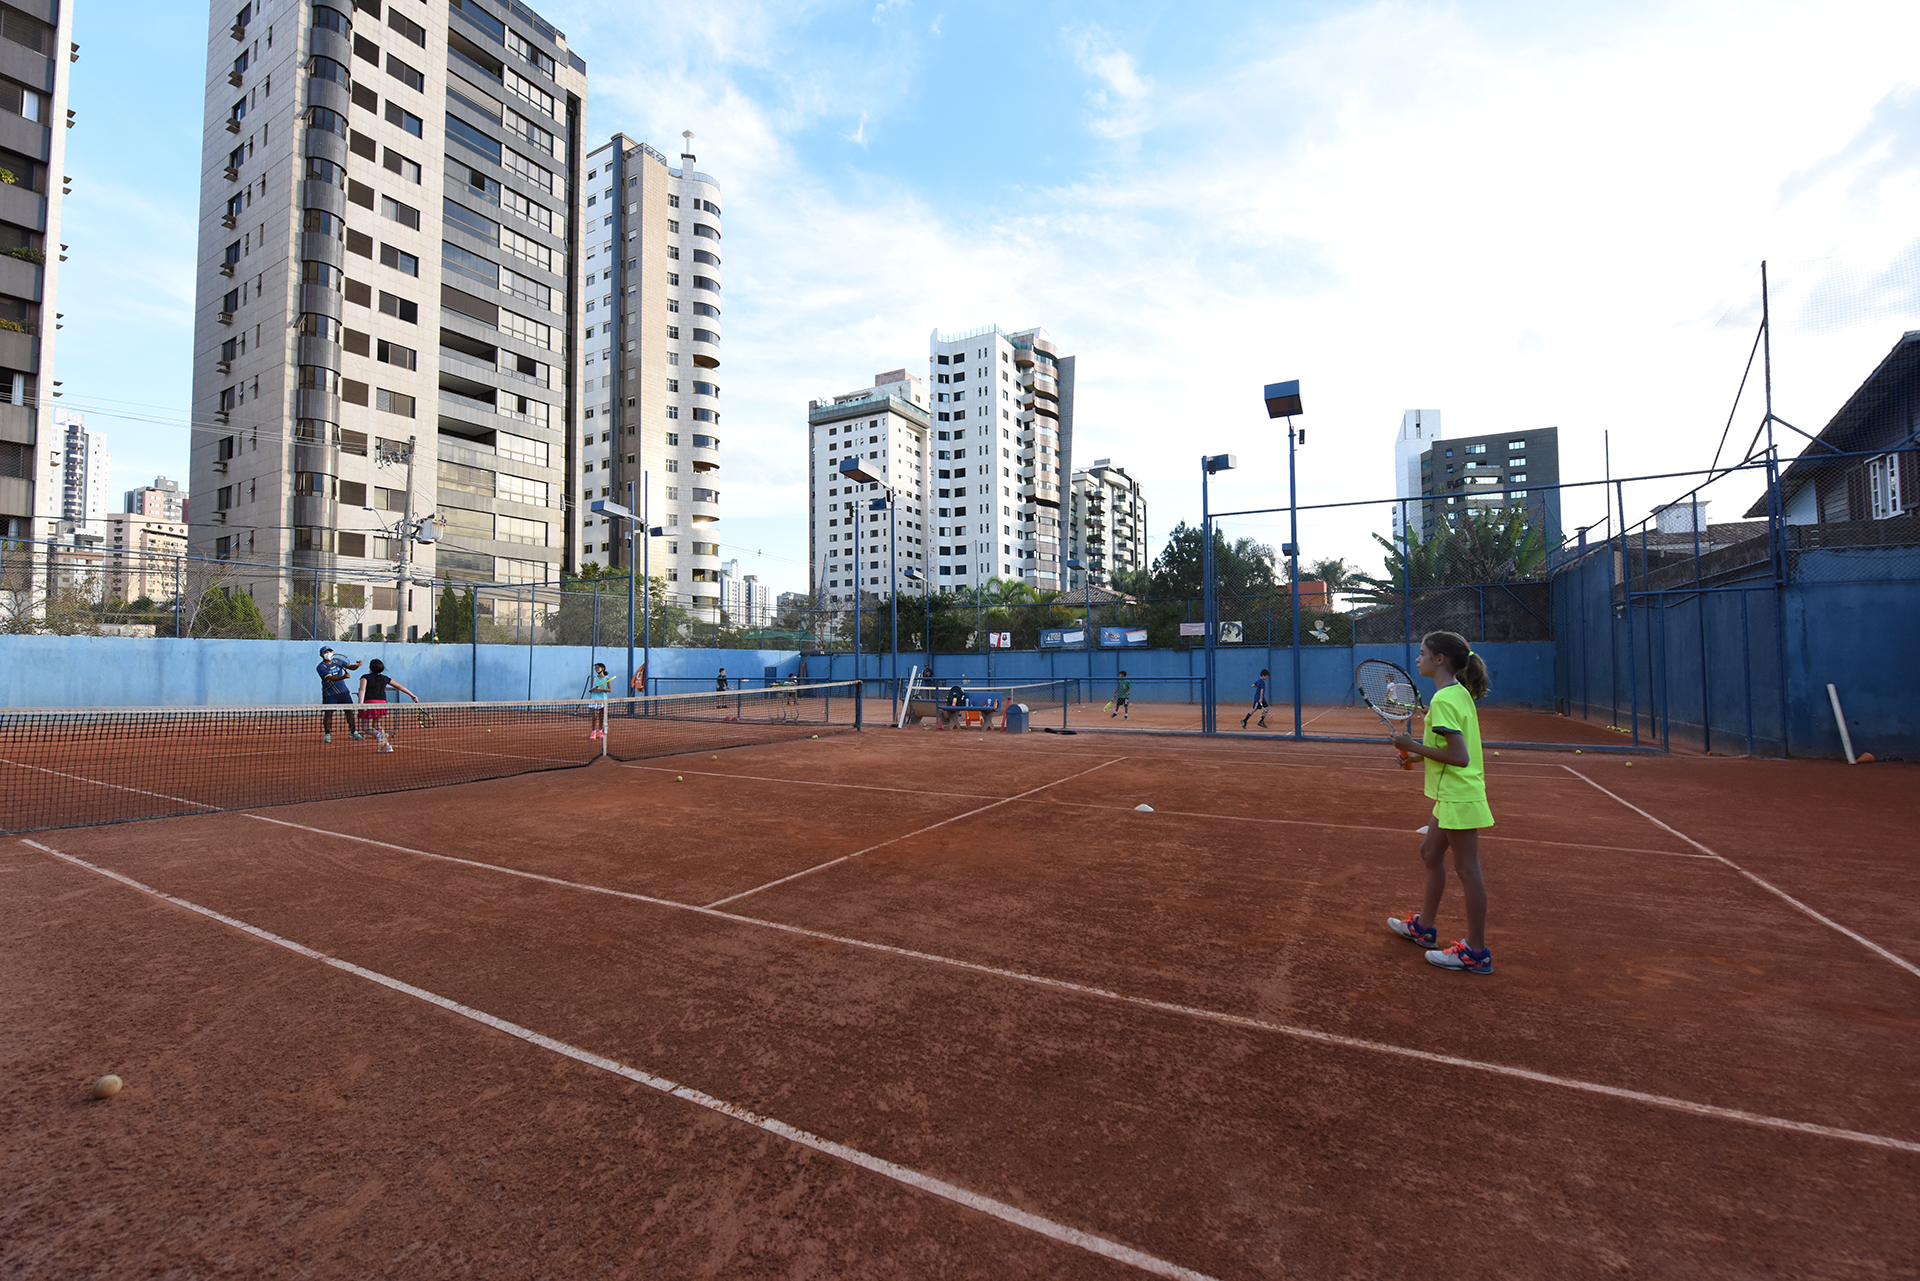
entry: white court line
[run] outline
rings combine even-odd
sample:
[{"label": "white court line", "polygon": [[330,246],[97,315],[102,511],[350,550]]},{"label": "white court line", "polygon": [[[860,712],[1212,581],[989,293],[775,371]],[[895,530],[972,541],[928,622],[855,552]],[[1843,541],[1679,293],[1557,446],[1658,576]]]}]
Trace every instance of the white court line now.
[{"label": "white court line", "polygon": [[[991,799],[991,794],[943,792],[828,781],[731,774],[717,771],[677,770],[673,768],[628,764],[621,767],[667,773],[693,773],[697,776],[813,787],[850,789],[919,795]],[[1405,829],[1355,824],[1328,823],[1317,821],[1165,810],[1156,810],[1167,816],[1262,824],[1295,825],[1345,830],[1403,834]],[[1697,859],[1705,859],[1711,856],[1675,851],[1556,841],[1512,836],[1482,836],[1483,840],[1619,853],[1633,853]],[[1125,814],[1135,813],[1134,807],[1086,802],[1049,801],[1041,803],[1067,808],[1080,808]],[[1000,798],[1004,803],[1029,797],[1031,792],[1014,797]],[[1058,784],[1048,784],[1033,790],[1038,791]]]},{"label": "white court line", "polygon": [[697,776],[791,784],[797,786],[831,787],[907,794],[925,796],[941,796],[974,799],[994,799],[993,794],[936,791],[914,788],[900,788],[828,781],[731,774],[714,771],[701,771],[681,768],[643,765],[635,763],[617,762],[620,768],[678,774],[692,773]]},{"label": "white court line", "polygon": [[598,895],[678,910],[729,922],[827,942],[1143,1008],[1335,1046],[1473,1070],[1723,1120],[1919,1153],[1920,1142],[1771,1116],[1551,1074],[1520,1067],[1468,1059],[1133,995],[1073,982],[719,910],[410,847],[255,814],[244,817],[320,835],[344,839],[415,856]]},{"label": "white court line", "polygon": [[1821,913],[1772,884],[1712,850],[1569,766],[1562,766],[1570,773],[1653,823],[1703,852],[1708,857],[1722,863],[1805,914],[1860,944],[1915,976],[1920,978],[1920,968],[1878,944]]},{"label": "white court line", "polygon": [[998,799],[979,807],[875,844],[854,852],[707,904],[708,908],[716,908],[846,862],[874,851],[1016,801],[1126,759],[1118,757],[1068,776],[1036,787],[1014,796]]},{"label": "white court line", "polygon": [[525,1042],[731,1118],[794,1143],[1057,1241],[1161,1277],[1209,1281],[1213,1278],[1095,1234],[1080,1230],[802,1129],[668,1079],[591,1052],[373,970],[327,954],[29,839],[27,845],[159,900],[203,916],[255,938],[474,1021]]},{"label": "white court line", "polygon": [[153,791],[117,784],[16,761],[0,758],[0,764],[11,765],[97,786],[151,796],[190,805],[217,812],[221,807]]}]

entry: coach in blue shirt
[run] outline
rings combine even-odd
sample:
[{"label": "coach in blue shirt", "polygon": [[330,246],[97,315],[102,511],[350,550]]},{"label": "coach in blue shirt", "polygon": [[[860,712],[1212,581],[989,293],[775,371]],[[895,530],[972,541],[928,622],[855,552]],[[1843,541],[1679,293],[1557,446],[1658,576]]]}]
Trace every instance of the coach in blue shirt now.
[{"label": "coach in blue shirt", "polygon": [[351,739],[363,740],[365,736],[358,730],[355,713],[351,710],[354,700],[347,683],[348,674],[362,665],[359,661],[344,662],[336,658],[332,646],[323,646],[320,651],[320,660],[316,669],[322,683],[322,702],[328,707],[323,714],[323,743],[332,743],[331,731],[334,715],[331,704],[345,704],[348,710],[343,713]]}]

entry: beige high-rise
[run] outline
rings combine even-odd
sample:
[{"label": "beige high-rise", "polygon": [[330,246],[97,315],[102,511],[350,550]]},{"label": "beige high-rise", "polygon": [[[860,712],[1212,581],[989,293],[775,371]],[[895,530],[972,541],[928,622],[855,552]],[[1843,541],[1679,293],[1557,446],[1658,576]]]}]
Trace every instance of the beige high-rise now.
[{"label": "beige high-rise", "polygon": [[[425,634],[433,626],[433,579],[554,584],[571,561],[567,542],[574,473],[568,457],[579,313],[575,266],[582,237],[579,127],[588,78],[564,35],[522,4],[459,0],[354,5],[345,0],[217,0],[208,31],[198,296],[194,341],[191,549],[198,555],[272,564],[293,573],[244,581],[283,636],[331,630],[333,614],[285,605],[286,582],[350,609],[357,625]],[[398,583],[399,542],[386,532],[431,512],[444,524],[440,541],[411,547],[413,584]]]}]

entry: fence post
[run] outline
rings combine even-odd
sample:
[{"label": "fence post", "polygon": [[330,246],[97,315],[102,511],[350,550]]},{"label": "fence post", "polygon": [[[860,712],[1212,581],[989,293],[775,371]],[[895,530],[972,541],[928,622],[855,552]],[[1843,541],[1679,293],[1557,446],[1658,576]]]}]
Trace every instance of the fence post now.
[{"label": "fence post", "polygon": [[478,590],[476,586],[471,593],[470,645],[471,651],[471,682],[470,701],[478,702]]},{"label": "fence post", "polygon": [[1411,640],[1411,580],[1412,576],[1411,539],[1406,500],[1401,501],[1401,532],[1403,563],[1403,656],[1405,667],[1413,667]]},{"label": "fence post", "polygon": [[181,595],[183,591],[183,567],[184,555],[176,556],[174,616],[175,628],[175,638],[180,638],[182,633],[182,602]]},{"label": "fence post", "polygon": [[1634,746],[1639,746],[1638,697],[1631,577],[1630,545],[1627,540],[1623,482],[1615,482],[1621,532],[1622,580],[1622,597],[1625,614],[1627,650],[1627,667],[1630,700],[1632,741]]}]

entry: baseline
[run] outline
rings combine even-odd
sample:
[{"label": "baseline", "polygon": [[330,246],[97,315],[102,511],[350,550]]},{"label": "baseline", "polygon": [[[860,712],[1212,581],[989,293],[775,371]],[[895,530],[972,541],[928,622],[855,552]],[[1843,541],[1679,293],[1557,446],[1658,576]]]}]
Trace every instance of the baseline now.
[{"label": "baseline", "polygon": [[1825,915],[1762,878],[1740,866],[1569,766],[1562,766],[1571,774],[1680,839],[1700,850],[1708,857],[1725,865],[1808,916],[1860,944],[1915,976],[1920,978],[1920,967]]},{"label": "baseline", "polygon": [[323,952],[29,839],[25,843],[76,866],[299,955],[482,1024],[527,1043],[717,1113],[889,1179],[980,1212],[1048,1238],[1155,1275],[1187,1281],[1215,1281],[1211,1277],[1090,1232],[1065,1225],[985,1195],[810,1132],[688,1086],[605,1057],[368,968]]},{"label": "baseline", "polygon": [[880,849],[1010,803],[1125,760],[1124,756],[1106,761],[1099,765],[1030,789],[1014,796],[994,800],[990,803],[859,850],[707,904],[707,908],[716,908],[838,865]]},{"label": "baseline", "polygon": [[[1075,982],[740,914],[561,878],[251,813],[239,813],[240,817],[434,860],[574,890],[706,916],[736,924],[750,926],[1161,1012],[1290,1037],[1321,1045],[1378,1053],[1425,1063],[1460,1068],[1732,1122],[1920,1154],[1920,1141],[1801,1121],[1573,1078],[1516,1066],[1466,1058],[1119,992]],[[23,842],[55,854],[47,847],[23,838]]]}]

